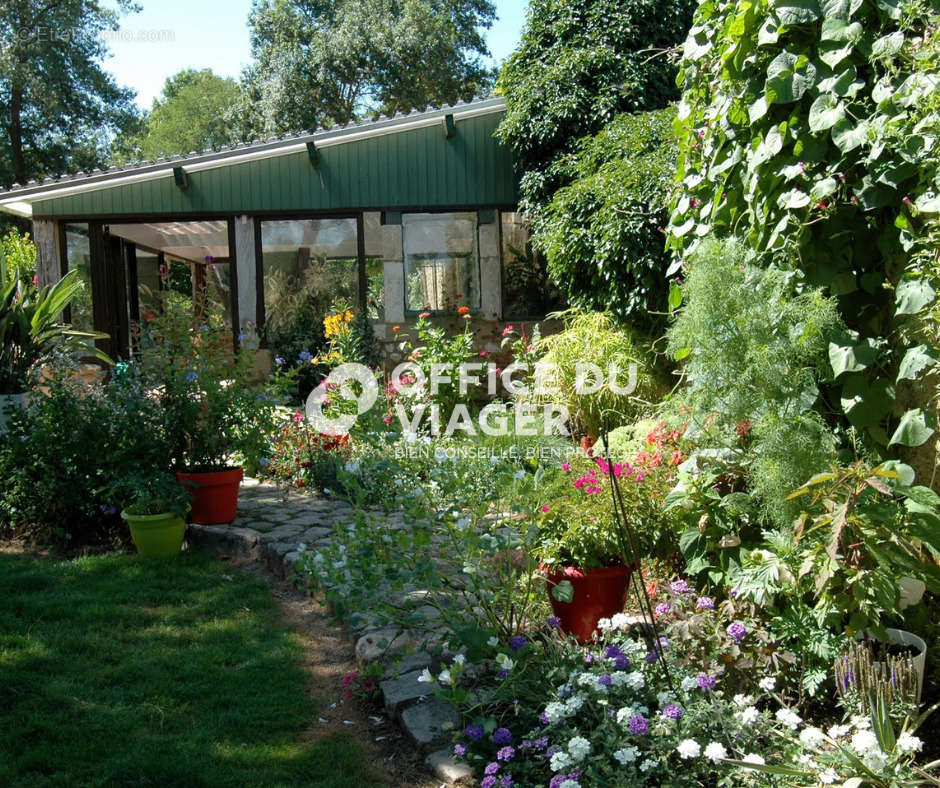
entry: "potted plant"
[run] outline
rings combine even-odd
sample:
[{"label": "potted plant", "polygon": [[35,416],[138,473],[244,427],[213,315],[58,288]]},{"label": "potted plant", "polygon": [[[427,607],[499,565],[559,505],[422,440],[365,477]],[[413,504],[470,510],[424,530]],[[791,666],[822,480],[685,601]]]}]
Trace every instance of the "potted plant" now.
[{"label": "potted plant", "polygon": [[128,524],[132,539],[140,555],[147,557],[170,557],[180,552],[185,530],[185,517],[190,507],[190,495],[171,474],[163,472],[155,472],[147,474],[136,474],[125,477],[108,488],[110,495],[120,502],[127,502],[120,515]]},{"label": "potted plant", "polygon": [[61,321],[62,313],[82,286],[74,270],[53,285],[39,289],[12,277],[9,281],[0,272],[0,432],[5,431],[7,415],[12,407],[20,407],[25,403],[32,375],[58,352],[96,358],[105,363],[111,363],[110,359],[93,345],[93,340],[107,337],[101,333],[75,331]]},{"label": "potted plant", "polygon": [[[560,487],[549,490],[540,509],[537,548],[543,572],[548,580],[550,602],[563,630],[574,635],[582,642],[590,638],[600,620],[621,611],[625,603],[631,575],[642,559],[658,551],[668,540],[668,530],[662,527],[661,506],[681,458],[675,446],[679,434],[656,427],[650,434],[652,451],[640,451],[632,462],[609,463],[602,458],[576,458],[561,465]],[[628,544],[617,527],[610,478],[616,476],[634,539]]]},{"label": "potted plant", "polygon": [[251,384],[255,356],[243,342],[240,349],[233,346],[231,330],[225,325],[220,314],[207,312],[194,322],[191,300],[169,291],[163,296],[160,312],[140,328],[141,365],[155,383],[165,414],[165,428],[172,447],[172,464],[179,480],[192,494],[191,521],[200,524],[229,523],[235,519],[240,485],[244,472],[237,459],[241,452],[257,448],[255,431],[260,412],[268,413],[276,407],[277,397],[274,391],[279,384],[260,388]]}]

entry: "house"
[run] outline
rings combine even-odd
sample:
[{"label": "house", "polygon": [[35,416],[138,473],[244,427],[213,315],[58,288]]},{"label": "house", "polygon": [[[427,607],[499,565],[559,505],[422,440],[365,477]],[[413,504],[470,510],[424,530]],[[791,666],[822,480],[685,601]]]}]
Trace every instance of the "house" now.
[{"label": "house", "polygon": [[379,339],[391,345],[395,327],[424,311],[447,317],[459,306],[469,306],[497,337],[502,320],[538,317],[520,296],[521,288],[508,284],[513,266],[526,265],[527,230],[516,210],[518,184],[511,154],[493,135],[506,108],[501,97],[491,98],[267,141],[20,185],[0,194],[0,210],[31,218],[39,256],[39,282],[49,284],[69,270],[78,269],[91,296],[72,306],[72,324],[109,334],[106,350],[121,358],[130,353],[132,326],[146,312],[154,291],[163,288],[180,267],[191,282],[195,302],[206,299],[218,302],[235,334],[261,328],[278,295],[307,276],[371,314]]}]

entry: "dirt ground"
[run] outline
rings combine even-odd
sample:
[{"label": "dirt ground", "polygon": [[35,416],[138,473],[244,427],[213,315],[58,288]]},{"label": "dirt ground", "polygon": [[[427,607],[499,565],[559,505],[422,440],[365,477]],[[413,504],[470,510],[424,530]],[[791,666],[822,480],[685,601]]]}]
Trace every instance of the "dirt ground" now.
[{"label": "dirt ground", "polygon": [[390,788],[438,788],[442,785],[424,766],[423,759],[397,725],[389,719],[380,706],[370,707],[365,701],[347,697],[341,684],[343,677],[356,670],[353,640],[347,632],[330,623],[323,605],[285,581],[278,581],[252,563],[232,560],[231,564],[241,570],[262,577],[270,586],[272,595],[281,606],[283,624],[302,636],[306,650],[305,668],[311,675],[311,695],[320,713],[311,722],[304,736],[312,741],[340,730],[356,738],[362,748],[364,755]]}]

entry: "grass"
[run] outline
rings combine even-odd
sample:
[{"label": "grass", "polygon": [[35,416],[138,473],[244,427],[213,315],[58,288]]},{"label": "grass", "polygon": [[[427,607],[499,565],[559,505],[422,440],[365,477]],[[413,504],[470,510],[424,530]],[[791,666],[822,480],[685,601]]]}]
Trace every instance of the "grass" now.
[{"label": "grass", "polygon": [[316,711],[309,696],[300,637],[278,626],[276,606],[263,582],[227,570],[223,564],[201,555],[188,553],[166,563],[119,555],[58,561],[0,554],[0,786],[94,785],[255,786],[312,785],[333,787],[382,785],[363,760],[359,743],[341,734],[316,741],[302,735]]}]

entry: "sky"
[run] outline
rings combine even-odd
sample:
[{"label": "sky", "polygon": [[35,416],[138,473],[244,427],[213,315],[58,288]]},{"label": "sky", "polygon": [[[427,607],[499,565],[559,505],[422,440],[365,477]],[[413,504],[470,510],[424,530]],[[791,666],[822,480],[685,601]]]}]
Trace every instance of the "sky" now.
[{"label": "sky", "polygon": [[[121,29],[109,37],[108,43],[113,55],[105,61],[105,67],[115,75],[119,84],[136,89],[138,106],[148,109],[161,90],[166,78],[184,68],[209,68],[223,76],[237,77],[249,60],[250,48],[247,20],[252,0],[141,0],[142,12],[123,17]],[[494,64],[499,64],[511,53],[519,41],[528,0],[495,0],[498,18],[486,35]]]}]

